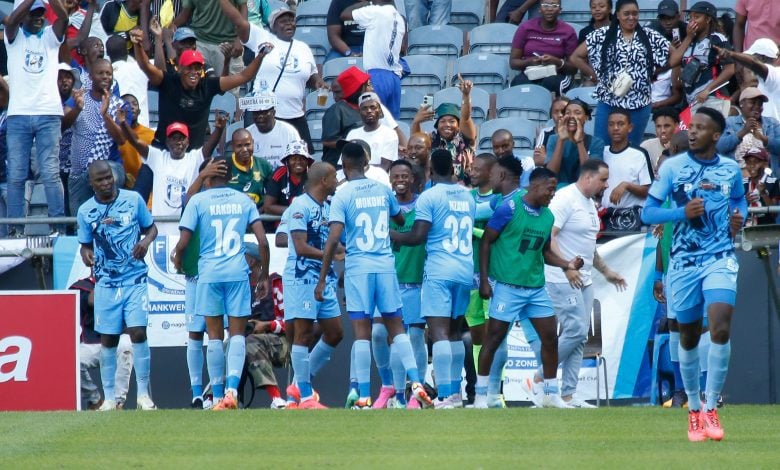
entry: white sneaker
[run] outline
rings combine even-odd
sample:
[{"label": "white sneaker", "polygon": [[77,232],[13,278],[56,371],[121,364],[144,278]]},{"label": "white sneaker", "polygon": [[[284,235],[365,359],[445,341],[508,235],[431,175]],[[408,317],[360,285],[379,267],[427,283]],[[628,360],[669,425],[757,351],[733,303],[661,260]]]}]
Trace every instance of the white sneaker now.
[{"label": "white sneaker", "polygon": [[543,383],[537,382],[530,378],[526,378],[522,383],[522,387],[529,396],[534,406],[538,408],[543,407]]},{"label": "white sneaker", "polygon": [[117,404],[115,400],[104,400],[102,404],[98,409],[98,411],[111,411],[116,410],[116,408]]},{"label": "white sneaker", "polygon": [[549,394],[543,394],[541,402],[541,407],[548,408],[570,408],[562,399],[559,394],[555,393]]},{"label": "white sneaker", "polygon": [[156,410],[157,408],[151,398],[147,395],[142,395],[137,397],[137,409],[145,411]]},{"label": "white sneaker", "polygon": [[274,397],[270,405],[271,410],[272,409],[285,409],[287,404],[286,400],[285,400],[280,397]]},{"label": "white sneaker", "polygon": [[473,407],[476,409],[486,409],[488,408],[487,401],[487,395],[477,394],[476,393]]},{"label": "white sneaker", "polygon": [[434,400],[434,408],[437,409],[453,409],[454,407],[450,397],[448,397],[443,400],[438,399]]},{"label": "white sneaker", "polygon": [[596,409],[598,407],[578,398],[573,398],[569,401],[563,401],[569,408],[592,409]]},{"label": "white sneaker", "polygon": [[456,394],[452,394],[449,398],[452,403],[454,408],[463,408],[464,406],[462,396],[460,393],[454,393]]},{"label": "white sneaker", "polygon": [[202,406],[204,410],[210,410],[213,406],[213,398],[209,396],[210,397],[205,397],[203,401],[203,405]]},{"label": "white sneaker", "polygon": [[487,404],[488,408],[507,408],[502,394],[489,395],[487,397]]}]

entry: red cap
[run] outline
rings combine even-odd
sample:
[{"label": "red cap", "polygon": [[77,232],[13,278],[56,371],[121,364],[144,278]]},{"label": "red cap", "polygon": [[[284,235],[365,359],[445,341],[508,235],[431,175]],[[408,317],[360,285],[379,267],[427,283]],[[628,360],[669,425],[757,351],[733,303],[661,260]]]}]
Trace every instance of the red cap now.
[{"label": "red cap", "polygon": [[176,132],[182,133],[187,139],[189,136],[188,126],[180,122],[175,122],[171,124],[166,128],[166,137],[170,136]]},{"label": "red cap", "polygon": [[337,80],[342,88],[342,93],[344,97],[349,97],[353,95],[370,79],[370,75],[355,66],[351,66],[340,74],[338,75]]},{"label": "red cap", "polygon": [[202,54],[196,50],[188,50],[183,51],[179,59],[179,65],[184,67],[189,66],[193,64],[206,64]]}]

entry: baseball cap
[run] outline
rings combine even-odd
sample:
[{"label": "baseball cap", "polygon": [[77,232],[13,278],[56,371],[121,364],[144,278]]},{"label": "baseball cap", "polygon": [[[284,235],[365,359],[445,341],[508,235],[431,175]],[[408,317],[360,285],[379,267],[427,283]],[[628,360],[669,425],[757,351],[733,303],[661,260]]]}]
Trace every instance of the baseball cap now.
[{"label": "baseball cap", "polygon": [[763,98],[762,99],[763,102],[767,102],[769,98],[756,87],[747,87],[742,90],[740,97],[740,101],[747,99]]},{"label": "baseball cap", "polygon": [[45,3],[41,0],[35,0],[32,4],[29,10],[29,11],[33,11],[37,9],[45,9],[46,7]]},{"label": "baseball cap", "polygon": [[182,134],[186,137],[189,137],[189,133],[188,126],[180,122],[175,122],[171,124],[166,128],[166,137],[170,136],[174,133],[178,132]]},{"label": "baseball cap", "polygon": [[282,15],[289,14],[295,17],[295,13],[287,7],[283,7],[274,11],[270,14],[268,23],[270,27],[273,27],[275,23]]},{"label": "baseball cap", "polygon": [[179,59],[179,65],[184,67],[189,66],[193,64],[205,64],[203,56],[199,51],[195,50],[184,50]]},{"label": "baseball cap", "polygon": [[658,4],[657,13],[658,16],[673,17],[679,13],[679,7],[677,3],[673,0],[663,0]]},{"label": "baseball cap", "polygon": [[764,56],[772,59],[776,59],[780,53],[778,46],[772,39],[766,38],[760,38],[755,41],[744,53],[751,55],[755,54]]},{"label": "baseball cap", "polygon": [[305,157],[309,162],[309,164],[313,163],[314,159],[309,155],[306,142],[297,140],[293,140],[288,144],[286,149],[285,154],[281,160],[282,163],[286,163],[286,160],[293,155],[297,155]]},{"label": "baseball cap", "polygon": [[173,41],[181,41],[187,39],[196,39],[196,35],[192,29],[188,27],[178,27],[174,33],[173,37]]},{"label": "baseball cap", "polygon": [[252,111],[264,111],[275,108],[277,104],[277,99],[275,93],[268,89],[264,89],[261,91],[253,94],[254,102],[247,110]]},{"label": "baseball cap", "polygon": [[376,93],[372,92],[367,92],[362,94],[361,94],[358,100],[358,106],[360,106],[364,103],[371,101],[376,101],[377,103],[381,103],[381,101]]},{"label": "baseball cap", "polygon": [[689,13],[702,13],[715,18],[717,14],[717,10],[713,4],[709,2],[705,1],[698,1],[686,11]]},{"label": "baseball cap", "polygon": [[769,157],[768,153],[766,149],[761,147],[753,147],[748,149],[744,155],[743,159],[751,158],[755,158],[764,161],[768,161]]},{"label": "baseball cap", "polygon": [[337,76],[337,80],[342,89],[342,95],[345,97],[349,97],[353,95],[370,79],[370,75],[355,66],[351,66]]},{"label": "baseball cap", "polygon": [[58,63],[58,70],[68,72],[73,76],[74,82],[73,88],[76,89],[81,88],[80,74],[79,69],[72,66],[66,63]]}]

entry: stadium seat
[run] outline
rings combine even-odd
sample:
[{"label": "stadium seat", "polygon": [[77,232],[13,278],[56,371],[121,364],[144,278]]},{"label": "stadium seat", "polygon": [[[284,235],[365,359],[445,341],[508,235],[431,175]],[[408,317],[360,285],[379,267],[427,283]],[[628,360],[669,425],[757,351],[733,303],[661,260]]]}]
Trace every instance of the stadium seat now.
[{"label": "stadium seat", "polygon": [[411,136],[410,129],[410,125],[403,121],[397,121],[398,127],[401,131],[407,138],[407,139]]},{"label": "stadium seat", "polygon": [[585,25],[589,23],[592,17],[590,10],[588,7],[588,2],[583,2],[577,6],[581,8],[567,6],[565,9],[562,9],[559,15],[559,19],[568,23],[576,23]]},{"label": "stadium seat", "polygon": [[222,95],[215,95],[211,103],[209,114],[209,125],[213,127],[215,120],[215,110],[225,111],[228,115],[228,123],[233,122],[234,115],[237,105],[235,96],[230,93],[226,93]]},{"label": "stadium seat", "polygon": [[506,23],[493,23],[475,27],[469,34],[469,53],[472,54],[494,54],[505,57],[507,61],[511,51],[511,44],[518,26]]},{"label": "stadium seat", "polygon": [[333,59],[326,62],[322,65],[322,77],[325,82],[329,84],[333,80],[342,72],[351,66],[355,66],[362,69],[362,57],[341,57],[339,58]]},{"label": "stadium seat", "polygon": [[609,394],[609,390],[606,360],[602,354],[601,306],[599,300],[595,299],[593,303],[593,307],[591,315],[591,327],[588,333],[588,338],[584,346],[583,353],[583,365],[587,366],[585,362],[589,360],[595,361],[596,375],[596,405],[599,406],[601,401],[601,386],[603,383],[607,407],[610,405]]},{"label": "stadium seat", "polygon": [[574,29],[577,36],[579,37],[579,34],[581,30],[585,28],[586,25],[587,27],[587,23],[569,23],[573,28]]},{"label": "stadium seat", "polygon": [[494,132],[500,129],[505,129],[512,133],[515,142],[514,147],[515,150],[533,150],[536,138],[538,123],[521,118],[498,118],[486,121],[479,127],[479,138],[478,151],[492,151],[491,137]]},{"label": "stadium seat", "polygon": [[654,138],[657,136],[656,133],[654,120],[650,119],[647,124],[643,135],[643,140]]},{"label": "stadium seat", "polygon": [[326,27],[328,10],[331,2],[330,0],[309,0],[298,4],[296,11],[296,23],[297,27],[314,26]]},{"label": "stadium seat", "polygon": [[304,42],[308,44],[314,56],[316,63],[320,66],[324,61],[325,57],[330,49],[330,45],[328,39],[326,29],[321,27],[302,27],[298,26],[296,30],[294,38]]},{"label": "stadium seat", "polygon": [[549,91],[545,88],[538,85],[530,84],[525,84],[512,87],[502,90],[497,94],[496,103],[497,117],[520,117],[543,124],[549,119],[549,111],[552,104],[552,97]]},{"label": "stadium seat", "polygon": [[736,19],[736,12],[735,10],[736,0],[710,0],[711,4],[716,7],[719,16],[724,13],[728,13],[732,19]]},{"label": "stadium seat", "polygon": [[403,87],[401,91],[400,119],[402,120],[411,122],[423,102],[424,95],[417,90]]},{"label": "stadium seat", "polygon": [[473,0],[452,0],[450,19],[449,24],[467,32],[482,24],[484,16],[484,12],[485,6],[483,1]]},{"label": "stadium seat", "polygon": [[149,90],[147,94],[148,103],[149,121],[149,127],[156,130],[159,120],[159,93],[153,90]]},{"label": "stadium seat", "polygon": [[430,55],[411,55],[405,57],[412,73],[403,79],[402,84],[402,88],[412,88],[423,94],[433,94],[441,89],[445,86],[447,75],[447,63],[445,59]]},{"label": "stadium seat", "polygon": [[[472,118],[476,126],[480,126],[487,118],[490,105],[490,98],[489,93],[482,89],[474,87],[471,92]],[[456,87],[448,87],[434,94],[434,108],[443,103],[452,103],[460,106],[462,101],[462,95],[460,89]]]},{"label": "stadium seat", "polygon": [[316,120],[318,121],[307,121],[315,153],[322,153],[323,149],[322,140],[322,121]]},{"label": "stadium seat", "polygon": [[643,0],[640,2],[639,21],[642,22],[649,21],[653,20],[657,18],[658,6],[661,0]]},{"label": "stadium seat", "polygon": [[328,93],[326,104],[323,106],[318,105],[317,100],[318,91],[314,91],[307,94],[305,104],[305,116],[307,121],[316,120],[321,120],[328,108],[334,104],[333,96],[332,93]]},{"label": "stadium seat", "polygon": [[441,57],[451,62],[459,57],[463,46],[463,33],[460,29],[453,26],[445,25],[428,25],[411,30],[408,35],[408,55],[414,55],[427,54]]},{"label": "stadium seat", "polygon": [[570,89],[564,94],[571,99],[579,99],[591,106],[595,106],[597,104],[597,100],[593,95],[597,89],[594,87],[580,87],[576,88]]},{"label": "stadium seat", "polygon": [[244,128],[244,121],[240,119],[240,121],[229,124],[225,131],[221,145],[217,146],[214,151],[214,155],[227,155],[232,152],[232,135],[236,130]]},{"label": "stadium seat", "polygon": [[452,86],[456,84],[459,72],[463,79],[467,79],[472,81],[476,87],[480,87],[491,93],[497,93],[505,87],[508,75],[508,61],[503,57],[491,54],[469,54],[458,59],[455,64],[451,81]]}]

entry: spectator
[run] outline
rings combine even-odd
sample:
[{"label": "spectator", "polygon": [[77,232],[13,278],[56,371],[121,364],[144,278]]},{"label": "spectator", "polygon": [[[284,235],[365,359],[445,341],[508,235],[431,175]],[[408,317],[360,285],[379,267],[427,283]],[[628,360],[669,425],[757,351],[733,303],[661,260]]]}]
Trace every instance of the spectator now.
[{"label": "spectator", "polygon": [[[681,83],[679,79],[679,69],[666,66],[656,70],[651,89],[651,101],[653,110],[664,107],[681,105],[683,96]],[[687,34],[687,24],[681,20],[678,4],[673,0],[664,0],[659,3],[657,19],[649,23],[648,27],[658,32],[668,40],[673,47],[679,47],[681,43],[681,38],[685,38]]]},{"label": "spectator", "polygon": [[[177,72],[177,64],[182,53],[186,50],[197,51],[197,41],[195,33],[191,28],[185,27],[177,28],[175,32],[171,32],[169,28],[162,28],[156,18],[152,18],[150,25],[150,31],[155,40],[154,55],[154,64],[165,64],[165,71],[173,73]],[[204,77],[216,76],[214,69],[210,64],[204,62]],[[224,60],[229,61],[232,54],[232,46],[230,47],[231,53]],[[223,73],[225,71],[223,61]]]},{"label": "spectator", "polygon": [[267,42],[275,47],[268,53],[269,59],[263,63],[256,74],[253,89],[256,93],[268,90],[276,94],[277,102],[275,113],[276,119],[287,122],[295,128],[302,139],[307,142],[310,154],[314,151],[308,126],[304,114],[304,108],[307,87],[313,89],[328,88],[319,75],[313,53],[307,44],[293,38],[296,29],[294,12],[286,8],[277,9],[270,15],[270,33],[248,22],[228,0],[219,0],[223,12],[235,26],[240,41],[251,50],[256,51],[262,43]]},{"label": "spectator", "polygon": [[505,156],[511,156],[521,162],[522,166],[522,173],[520,179],[520,188],[527,188],[529,184],[531,172],[535,169],[535,164],[532,156],[521,157],[514,154],[514,138],[511,132],[505,129],[499,129],[492,134],[491,139],[493,154],[497,158],[501,158]]},{"label": "spectator", "polygon": [[404,0],[403,3],[405,7],[408,26],[408,31],[426,25],[445,25],[449,23],[452,4],[452,0]]},{"label": "spectator", "polygon": [[276,119],[275,115],[277,102],[275,94],[268,89],[254,94],[258,101],[254,106],[248,109],[252,114],[254,124],[247,128],[254,140],[254,154],[267,160],[273,169],[279,168],[289,144],[295,141],[302,140],[296,129],[291,124]]},{"label": "spectator", "polygon": [[149,126],[148,101],[148,78],[140,68],[134,58],[128,57],[128,41],[120,35],[111,35],[106,42],[106,49],[112,64],[114,80],[121,96],[130,94],[134,96],[137,103],[137,111],[139,114],[133,116],[135,120],[145,126]]},{"label": "spectator", "polygon": [[[133,95],[127,94],[122,96],[122,100],[126,103],[125,109],[129,109],[126,115],[127,123],[138,141],[146,145],[151,145],[154,138],[155,131],[139,123],[137,117],[139,113],[139,106],[137,98]],[[119,147],[119,152],[126,175],[126,182],[125,187],[128,189],[134,189],[140,170],[143,165],[143,159],[131,142],[127,141]]]},{"label": "spectator", "polygon": [[442,103],[436,108],[435,115],[429,106],[421,106],[414,118],[411,128],[412,133],[421,132],[421,122],[435,118],[434,129],[431,133],[431,146],[433,150],[440,149],[447,149],[451,154],[453,159],[454,177],[461,182],[467,179],[468,171],[475,153],[475,144],[477,136],[477,129],[471,117],[471,107],[470,94],[474,84],[468,80],[464,80],[459,76],[459,85],[462,95],[462,109],[451,103]]},{"label": "spectator", "polygon": [[275,215],[281,215],[290,204],[294,198],[303,194],[308,169],[314,161],[306,150],[305,142],[299,141],[292,141],[287,146],[284,157],[281,161],[282,166],[275,170],[270,179],[266,180],[265,189],[265,200],[263,204],[263,213]]},{"label": "spectator", "polygon": [[[71,61],[75,61],[78,65],[83,65],[83,59],[79,54],[77,50],[82,41],[89,36],[97,4],[97,0],[87,0],[87,9],[82,9],[77,0],[63,0],[62,4],[66,11],[69,17],[68,26],[65,33],[65,40],[62,45],[60,51],[60,60],[67,59],[61,55],[70,55]],[[47,5],[46,14],[46,19],[51,25],[57,20],[57,16],[51,5]]]},{"label": "spectator", "polygon": [[[87,92],[92,89],[91,77],[90,73],[93,65],[97,60],[104,59],[105,52],[105,48],[102,40],[98,37],[90,36],[81,43],[78,50],[79,54],[83,57],[84,61],[83,65],[79,67],[82,86]],[[118,87],[114,81],[111,88],[111,92],[118,97],[120,96]]]},{"label": "spectator", "polygon": [[[81,88],[81,83],[79,79],[79,69],[64,63],[58,65],[58,75],[57,84],[64,112],[66,106],[72,108],[76,105],[73,97],[74,93],[83,96],[84,91]],[[71,165],[71,144],[73,132],[72,127],[62,130],[60,142],[59,153],[60,179],[62,183],[64,191],[64,207],[67,215],[72,215],[70,211],[68,189],[68,182]]]},{"label": "spectator", "polygon": [[584,125],[591,117],[591,111],[588,105],[577,98],[570,101],[566,106],[564,112],[564,117],[558,121],[558,127],[555,135],[550,136],[545,152],[547,156],[545,166],[558,175],[558,187],[561,188],[577,181],[580,175],[580,165],[591,159],[602,160],[605,143],[597,136],[592,136],[584,132]]},{"label": "spectator", "polygon": [[780,122],[773,118],[762,115],[763,109],[763,104],[767,102],[769,98],[756,88],[746,88],[741,92],[740,102],[741,116],[731,116],[726,119],[726,128],[717,143],[716,148],[719,153],[735,159],[744,167],[744,162],[743,158],[746,151],[754,147],[765,148],[772,157],[771,166],[774,171],[780,170]]},{"label": "spectator", "polygon": [[370,74],[373,87],[382,102],[388,108],[395,119],[400,119],[401,79],[403,69],[400,57],[406,53],[407,28],[405,21],[396,9],[393,0],[377,0],[367,5],[363,2],[356,3],[341,12],[341,19],[345,21],[353,20],[366,31],[364,40],[363,59],[363,67]]},{"label": "spectator", "polygon": [[[327,16],[327,30],[328,38],[331,48],[326,57],[325,61],[340,57],[361,56],[363,51],[363,46],[365,33],[365,29],[360,26],[354,21],[348,21],[342,20],[340,16],[343,10],[352,5],[359,2],[361,0],[333,0],[330,5]],[[413,1],[418,4],[418,0]],[[410,25],[410,29],[414,26]]]},{"label": "spectator", "polygon": [[780,121],[780,67],[775,65],[780,53],[777,44],[769,38],[762,38],[755,41],[751,47],[744,53],[739,53],[723,49],[717,49],[721,57],[727,58],[742,65],[755,73],[758,79],[758,89],[771,99],[764,108],[763,115]]},{"label": "spectator", "polygon": [[612,12],[613,6],[612,0],[590,0],[589,5],[590,5],[591,17],[587,26],[586,26],[578,33],[578,44],[585,43],[588,34],[603,27],[609,26],[614,19]]},{"label": "spectator", "polygon": [[[513,38],[510,59],[510,68],[520,71],[512,81],[512,85],[531,83],[539,84],[557,95],[561,95],[570,87],[572,75],[577,71],[571,65],[567,65],[565,59],[571,55],[577,47],[577,39],[575,30],[567,23],[558,19],[561,9],[561,0],[545,0],[540,9],[542,16],[523,22],[518,28]],[[554,71],[546,70],[553,65]],[[538,73],[543,78],[536,78]]]},{"label": "spectator", "polygon": [[688,26],[688,34],[678,48],[672,50],[669,60],[669,67],[683,66],[680,75],[687,102],[692,107],[692,111],[703,105],[717,109],[727,116],[729,108],[728,101],[721,98],[721,94],[717,93],[717,98],[709,96],[731,79],[734,75],[734,65],[732,59],[719,57],[717,49],[732,48],[726,37],[719,33],[715,32],[716,16],[716,8],[708,2],[701,1],[694,4],[689,10],[690,18]]},{"label": "spectator", "polygon": [[[340,140],[338,143],[340,153],[346,145],[351,142],[360,145],[363,149],[366,161],[364,171],[366,178],[377,181],[390,188],[392,187],[390,182],[389,175],[381,166],[370,165],[369,163],[372,159],[371,148],[367,141],[356,139],[351,141],[347,140]],[[343,187],[342,183],[346,182],[346,176],[343,168],[337,171],[337,179],[340,186],[336,189],[338,190]],[[341,164],[341,160],[339,160],[338,165],[340,168]]]},{"label": "spectator", "polygon": [[[165,130],[172,122],[182,122],[189,127],[189,143],[192,148],[202,147],[208,124],[208,117],[212,99],[215,95],[223,93],[251,80],[257,72],[267,52],[259,52],[247,67],[237,74],[219,77],[203,78],[204,58],[200,52],[188,50],[183,52],[179,60],[179,70],[175,73],[165,72],[151,63],[142,47],[143,33],[135,29],[131,34],[137,62],[149,79],[150,85],[159,89],[159,120],[154,142],[159,148],[166,138]],[[272,49],[273,45],[267,44],[268,50]]]},{"label": "spectator", "polygon": [[100,21],[104,31],[108,36],[117,33],[127,33],[137,27],[139,24],[142,7],[145,5],[148,9],[148,0],[110,0],[103,5],[100,14]]},{"label": "spectator", "polygon": [[528,20],[539,16],[539,12],[540,0],[506,0],[503,4],[500,10],[496,12],[499,0],[489,0],[489,5],[488,10],[490,18],[495,18],[492,22],[503,22],[515,24],[520,24],[523,18],[528,13]]},{"label": "spectator", "polygon": [[612,108],[629,109],[634,128],[629,137],[631,144],[637,146],[641,144],[643,133],[651,114],[650,92],[652,79],[655,69],[667,65],[670,43],[654,30],[647,30],[638,24],[639,8],[636,0],[618,0],[616,7],[616,18],[608,27],[604,27],[589,34],[585,43],[581,44],[570,58],[571,63],[581,70],[586,76],[597,82],[596,92],[598,101],[594,131],[594,136],[604,142],[608,140],[606,120]]},{"label": "spectator", "polygon": [[[765,148],[759,148],[753,147],[746,152],[744,158],[747,176],[744,180],[744,189],[750,207],[765,207],[777,205],[780,200],[780,184],[777,179],[768,168],[769,155]],[[749,216],[747,225],[760,225],[775,224],[776,214],[755,213]]]},{"label": "spectator", "polygon": [[679,115],[675,109],[666,107],[668,108],[660,108],[655,111],[653,115],[653,119],[655,127],[656,137],[646,140],[641,144],[641,148],[645,150],[649,156],[652,164],[653,171],[656,171],[659,165],[658,161],[662,153],[665,149],[669,149],[672,137],[679,127]]},{"label": "spectator", "polygon": [[614,109],[608,118],[608,126],[612,144],[604,150],[603,158],[609,167],[609,174],[608,185],[601,200],[601,208],[625,209],[643,206],[654,177],[650,158],[643,149],[631,146],[628,141],[628,135],[631,129],[630,113],[624,110]]},{"label": "spectator", "polygon": [[[124,102],[109,92],[113,80],[113,71],[110,63],[104,59],[96,59],[91,68],[91,89],[74,98],[75,106],[71,108],[66,107],[62,124],[63,128],[73,127],[73,135],[71,143],[71,166],[68,185],[70,210],[73,215],[83,203],[93,196],[94,192],[88,181],[87,168],[95,160],[113,160],[112,172],[116,170],[119,158],[118,146],[126,142],[119,125],[115,122],[118,110],[123,107]],[[116,178],[119,189],[124,186],[124,177]],[[123,169],[120,174],[125,175]]]},{"label": "spectator", "polygon": [[379,97],[374,93],[368,92],[361,95],[358,102],[363,126],[351,130],[347,135],[347,140],[362,140],[367,142],[371,148],[371,156],[370,165],[379,166],[386,170],[392,162],[398,159],[398,138],[395,132],[388,127],[382,125],[380,121],[382,113]]},{"label": "spectator", "polygon": [[736,19],[733,35],[733,42],[735,50],[739,52],[747,50],[760,38],[770,38],[775,44],[780,43],[780,31],[777,29],[780,24],[780,11],[775,3],[764,0],[737,0],[735,5]]},{"label": "spectator", "polygon": [[[64,216],[63,188],[60,181],[58,151],[61,134],[61,123],[63,111],[57,85],[58,67],[58,50],[63,41],[68,18],[60,0],[51,0],[50,4],[58,18],[50,27],[44,24],[45,4],[40,0],[22,0],[5,19],[4,41],[8,56],[9,88],[17,91],[9,96],[7,115],[7,211],[9,217],[16,218],[25,216],[24,186],[30,169],[31,150],[35,141],[37,168],[45,189],[49,217]],[[16,227],[20,235],[22,227]]]},{"label": "spectator", "polygon": [[682,20],[679,10],[678,4],[673,0],[663,0],[658,4],[657,13],[657,18],[648,24],[648,28],[656,31],[662,35],[676,48],[681,44],[681,41],[687,37],[687,23]]},{"label": "spectator", "polygon": [[405,158],[425,170],[427,169],[432,146],[430,136],[423,132],[412,133],[407,144],[407,153]]},{"label": "spectator", "polygon": [[566,96],[562,95],[554,98],[551,105],[550,116],[551,126],[547,126],[541,129],[538,134],[533,155],[535,166],[544,166],[546,159],[546,149],[550,136],[555,135],[561,118],[563,117],[566,106],[571,100]]},{"label": "spectator", "polygon": [[268,161],[260,156],[253,154],[254,144],[252,136],[247,129],[238,129],[233,134],[231,139],[233,151],[233,157],[226,159],[229,175],[227,186],[244,193],[252,199],[258,209],[263,208],[266,182],[274,172]]}]

